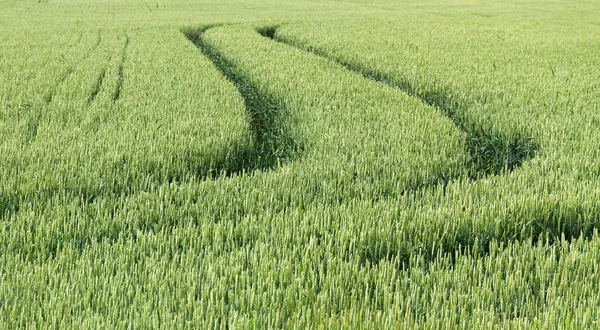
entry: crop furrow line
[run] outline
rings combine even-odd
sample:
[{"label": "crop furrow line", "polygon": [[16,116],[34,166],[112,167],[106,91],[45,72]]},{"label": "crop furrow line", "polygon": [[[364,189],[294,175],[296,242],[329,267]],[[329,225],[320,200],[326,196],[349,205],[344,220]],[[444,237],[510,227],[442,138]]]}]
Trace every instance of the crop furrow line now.
[{"label": "crop furrow line", "polygon": [[66,81],[69,76],[74,72],[74,67],[69,67],[61,76],[58,81],[53,87],[52,89],[44,98],[45,103],[47,104],[51,103],[58,87],[65,81]]},{"label": "crop furrow line", "polygon": [[253,151],[249,150],[247,156],[245,154],[242,168],[238,168],[233,172],[250,171],[271,168],[277,165],[281,162],[289,159],[299,152],[299,146],[279,126],[277,122],[277,116],[284,112],[280,105],[262,92],[246,77],[241,74],[238,69],[221,54],[202,39],[203,32],[218,25],[210,25],[198,30],[188,30],[182,31],[185,35],[215,66],[222,75],[235,86],[242,97],[249,117],[251,129],[256,143]]},{"label": "crop furrow line", "polygon": [[61,76],[61,77],[48,94],[44,98],[45,103],[47,104],[51,103],[57,90],[59,86],[63,83],[75,72],[75,68],[77,67],[84,61],[91,56],[91,55],[99,46],[102,40],[102,34],[100,28],[98,31],[98,38],[95,44],[87,51],[83,57],[78,60],[75,64],[67,68]]},{"label": "crop furrow line", "polygon": [[471,157],[469,162],[471,179],[477,179],[490,175],[495,175],[507,171],[512,171],[520,166],[525,161],[535,156],[538,146],[537,140],[530,136],[517,136],[513,138],[508,138],[502,132],[494,131],[479,126],[461,115],[464,101],[450,96],[452,94],[439,91],[420,92],[420,89],[407,80],[398,80],[398,79],[364,66],[351,63],[313,47],[305,47],[290,40],[276,35],[277,26],[269,26],[256,29],[262,36],[292,47],[309,52],[338,64],[350,71],[360,75],[365,78],[400,90],[412,97],[419,99],[424,103],[435,108],[449,119],[462,131],[466,134],[467,140],[466,148]]},{"label": "crop furrow line", "polygon": [[88,99],[88,105],[92,103],[96,98],[98,94],[103,83],[104,78],[107,70],[105,67],[99,75],[92,91]]},{"label": "crop furrow line", "polygon": [[[293,140],[279,130],[273,117],[278,113],[284,112],[281,106],[269,96],[259,91],[249,79],[241,74],[239,70],[222,55],[210,45],[204,41],[202,37],[203,33],[212,28],[222,26],[222,24],[217,24],[198,29],[182,30],[185,36],[194,44],[212,61],[215,66],[228,80],[234,84],[244,99],[246,110],[250,117],[251,127],[259,148],[253,153],[248,154],[249,157],[256,157],[257,161],[249,160],[252,165],[247,169],[252,170],[260,168],[275,166],[280,160],[289,158],[301,150]],[[372,197],[373,201],[383,200],[394,196],[415,195],[423,190],[438,187],[444,188],[457,176],[444,171],[433,177],[427,178],[420,182],[406,186],[396,194],[388,191]],[[276,27],[268,27],[263,29],[259,29],[259,33],[269,37],[274,35]]]},{"label": "crop furrow line", "polygon": [[[255,29],[259,34],[274,41],[317,55],[365,78],[399,90],[434,108],[447,117],[466,135],[466,148],[471,158],[468,163],[468,172],[470,180],[477,180],[489,175],[496,175],[512,171],[517,168],[525,161],[534,156],[537,148],[537,142],[531,137],[524,137],[520,136],[510,139],[503,132],[489,130],[476,125],[462,114],[462,105],[466,102],[460,99],[452,98],[450,93],[443,93],[438,91],[428,92],[421,92],[419,86],[415,86],[409,82],[399,80],[364,66],[353,64],[330,55],[321,50],[296,44],[292,41],[276,36],[277,26],[269,26]],[[477,244],[471,236],[467,235],[457,238],[460,244],[441,242],[445,246],[438,251],[438,247],[423,248],[421,252],[425,259],[433,260],[437,252],[441,251],[446,256],[452,257],[455,252],[467,253],[475,255],[485,255],[489,251],[489,247],[493,239],[484,233]],[[398,258],[406,268],[413,252],[399,246],[395,247],[390,246],[383,250],[366,248],[359,253],[362,264],[367,261],[373,264],[385,259]],[[444,188],[453,178],[445,177],[408,188],[400,194],[413,193],[434,186]],[[559,234],[553,234],[552,228],[532,228],[532,233],[529,237],[536,242],[541,239],[555,239]],[[567,230],[559,230],[567,240],[577,237],[575,232],[571,233]],[[590,233],[584,232],[585,237]]]},{"label": "crop furrow line", "polygon": [[124,63],[126,60],[127,51],[129,44],[130,40],[128,35],[126,35],[125,43],[122,50],[121,55],[121,60],[118,69],[117,78],[117,82],[115,90],[113,94],[113,101],[115,102],[119,99],[121,95],[121,91],[124,78]]}]

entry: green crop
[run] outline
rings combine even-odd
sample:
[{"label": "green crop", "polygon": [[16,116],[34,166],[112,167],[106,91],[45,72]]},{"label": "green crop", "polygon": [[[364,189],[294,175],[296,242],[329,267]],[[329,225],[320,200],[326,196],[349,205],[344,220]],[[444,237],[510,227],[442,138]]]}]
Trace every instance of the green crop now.
[{"label": "green crop", "polygon": [[330,2],[237,0],[232,2],[172,0],[154,2],[128,1],[0,0],[0,328],[255,328],[373,328],[598,328],[600,225],[600,113],[599,6],[592,2],[565,1],[472,3],[461,1],[334,1]]}]

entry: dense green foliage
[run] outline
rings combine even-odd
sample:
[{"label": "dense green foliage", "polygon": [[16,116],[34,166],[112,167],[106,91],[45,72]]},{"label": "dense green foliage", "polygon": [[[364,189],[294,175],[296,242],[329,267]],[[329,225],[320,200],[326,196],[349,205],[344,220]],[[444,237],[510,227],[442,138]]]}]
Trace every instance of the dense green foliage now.
[{"label": "dense green foliage", "polygon": [[0,328],[386,328],[597,327],[600,298],[600,162],[600,59],[600,6],[592,2],[400,3],[393,1],[175,1],[56,1],[0,0]]}]

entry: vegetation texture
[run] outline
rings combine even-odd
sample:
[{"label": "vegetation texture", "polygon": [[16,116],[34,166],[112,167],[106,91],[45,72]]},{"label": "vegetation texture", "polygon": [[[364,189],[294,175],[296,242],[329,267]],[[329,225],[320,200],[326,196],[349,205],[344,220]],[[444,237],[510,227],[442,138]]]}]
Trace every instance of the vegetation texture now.
[{"label": "vegetation texture", "polygon": [[455,1],[312,1],[68,0],[0,0],[0,329],[33,328],[88,329],[104,328],[199,329],[410,328],[598,328],[600,299],[600,34],[600,4],[586,1],[502,1],[478,3]]}]

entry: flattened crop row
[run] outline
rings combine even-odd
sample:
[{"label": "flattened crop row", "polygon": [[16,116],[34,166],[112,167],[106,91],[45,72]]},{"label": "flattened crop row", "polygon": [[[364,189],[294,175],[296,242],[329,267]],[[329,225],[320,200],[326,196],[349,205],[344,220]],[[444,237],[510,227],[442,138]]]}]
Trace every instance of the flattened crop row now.
[{"label": "flattened crop row", "polygon": [[[52,94],[52,103],[36,102],[22,104],[12,110],[15,115],[6,116],[2,159],[0,173],[4,179],[0,188],[0,213],[7,216],[19,210],[19,205],[28,204],[40,207],[58,196],[73,196],[92,201],[105,194],[125,195],[149,190],[158,185],[189,180],[195,181],[233,171],[243,160],[241,155],[252,143],[245,114],[234,97],[222,98],[221,95],[236,94],[223,92],[223,81],[211,64],[186,43],[180,34],[175,34],[188,49],[188,53],[181,53],[165,46],[162,53],[157,50],[149,50],[139,41],[149,37],[137,32],[128,36],[121,30],[105,30],[102,44],[93,47],[67,78],[60,82]],[[162,61],[161,70],[154,70],[157,61]],[[146,97],[150,92],[154,98]],[[159,38],[166,35],[158,33]]]},{"label": "flattened crop row", "polygon": [[460,147],[464,140],[464,135],[436,111],[390,88],[368,81],[338,65],[309,54],[262,38],[251,28],[236,26],[211,28],[200,37],[199,42],[231,80],[243,80],[242,89],[253,86],[248,99],[267,98],[280,107],[257,107],[258,117],[267,118],[263,124],[276,127],[274,137],[279,142],[292,140],[301,154],[292,167],[291,175],[303,175],[305,184],[300,187],[308,196],[323,182],[331,181],[337,188],[321,195],[324,201],[342,201],[357,198],[368,199],[399,195],[428,185],[446,182],[461,175],[461,167],[467,157]]}]

